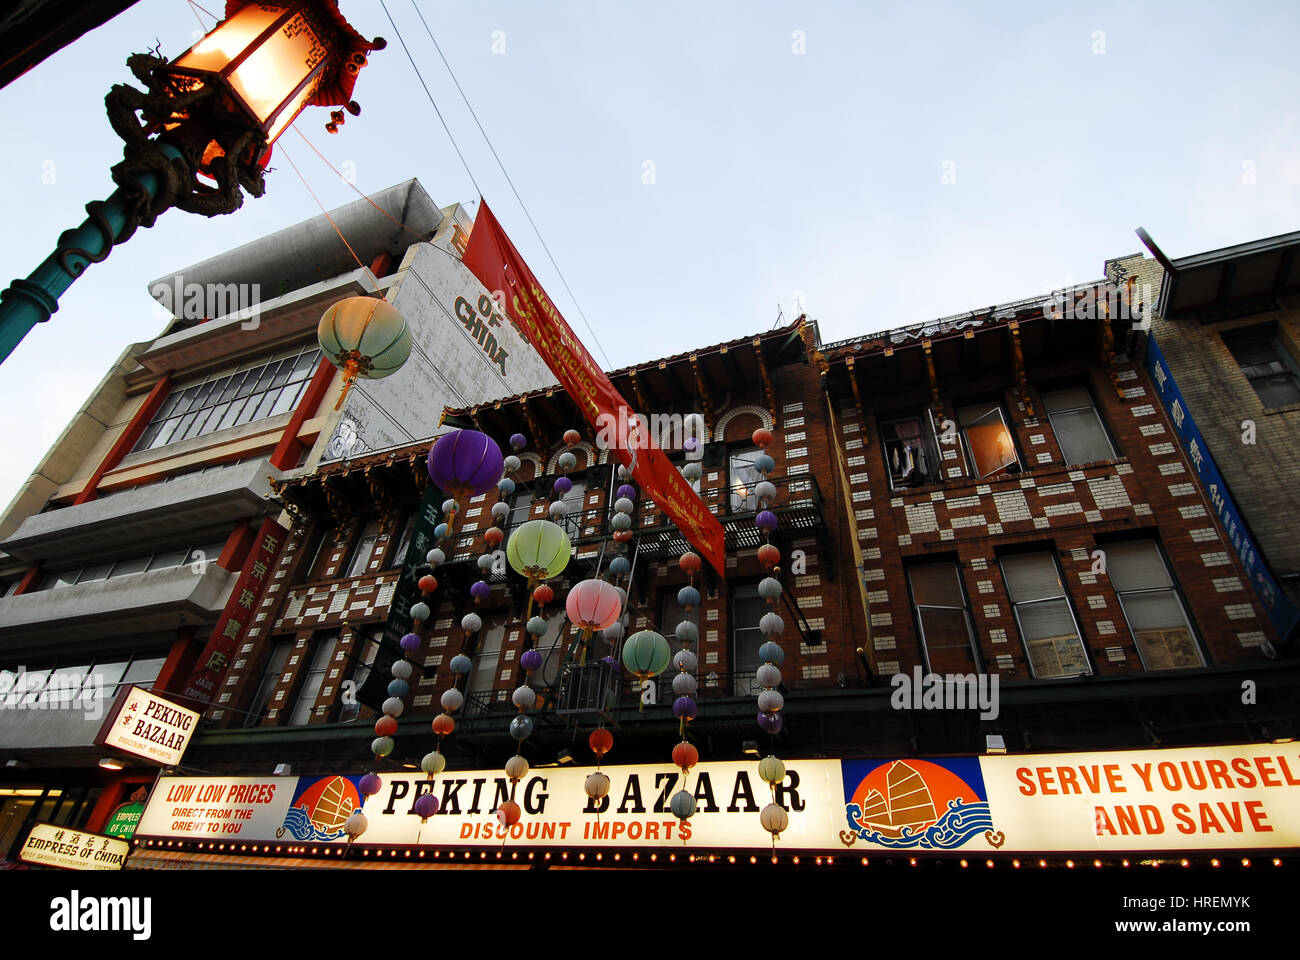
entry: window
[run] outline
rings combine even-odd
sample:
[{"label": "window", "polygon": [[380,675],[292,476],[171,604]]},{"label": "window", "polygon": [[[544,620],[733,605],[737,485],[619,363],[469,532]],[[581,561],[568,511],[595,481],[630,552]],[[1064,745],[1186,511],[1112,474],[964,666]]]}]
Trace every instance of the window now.
[{"label": "window", "polygon": [[273,693],[283,673],[293,641],[290,637],[276,641],[271,651],[267,665],[250,706],[249,713],[245,719],[245,726],[252,726],[264,719]]},{"label": "window", "polygon": [[965,448],[978,478],[988,477],[1004,471],[1016,472],[1020,469],[1013,438],[1000,403],[988,402],[958,408],[957,413]]},{"label": "window", "polygon": [[259,358],[242,365],[233,373],[228,372],[173,389],[161,406],[135,446],[136,451],[153,449],[172,443],[272,416],[293,409],[318,365],[322,352],[313,342],[281,350],[269,359]]},{"label": "window", "polygon": [[1265,407],[1275,407],[1300,402],[1300,381],[1298,381],[1296,364],[1270,328],[1253,328],[1245,331],[1224,333],[1223,338],[1238,365]]},{"label": "window", "polygon": [[980,666],[976,652],[970,616],[957,565],[950,561],[911,567],[908,573],[928,671],[938,673],[962,673],[979,672]]},{"label": "window", "polygon": [[1002,557],[1000,563],[1034,679],[1046,679],[1090,675],[1092,669],[1061,580],[1060,572],[1052,555],[1048,551]]},{"label": "window", "polygon": [[734,451],[730,454],[728,468],[728,484],[730,492],[730,508],[732,513],[751,512],[757,510],[757,498],[753,491],[755,487],[763,478],[753,466],[761,452],[756,447]]},{"label": "window", "polygon": [[768,602],[759,596],[756,583],[736,585],[731,591],[732,676],[732,696],[752,696],[759,692],[755,677],[757,669],[762,663],[758,651],[765,638],[758,626],[762,616],[769,611]]},{"label": "window", "polygon": [[290,717],[289,724],[293,726],[305,725],[309,722],[337,643],[338,634],[330,634],[317,639],[312,657]]},{"label": "window", "polygon": [[219,558],[225,546],[225,539],[219,539],[208,542],[202,542],[186,548],[164,550],[157,553],[131,557],[123,560],[89,565],[83,567],[49,573],[41,582],[39,589],[43,590],[126,576],[203,561],[214,562]]},{"label": "window", "polygon": [[531,490],[523,484],[518,484],[509,501],[510,511],[507,517],[506,530],[527,521],[530,517],[533,505]]},{"label": "window", "polygon": [[562,498],[568,510],[560,525],[565,528],[567,534],[572,539],[582,536],[585,521],[587,488],[584,481],[574,481],[571,488]]},{"label": "window", "polygon": [[884,420],[880,424],[881,441],[892,488],[896,489],[936,482],[940,475],[940,462],[934,439],[933,427],[929,413]]},{"label": "window", "polygon": [[[554,686],[558,684],[562,674],[567,646],[571,641],[568,635],[569,631],[562,629],[567,623],[567,619],[563,611],[558,611],[547,617],[547,630],[537,641],[534,647],[543,658],[543,666],[533,674],[534,684],[538,686]],[[589,642],[587,661],[593,660],[593,648],[603,642],[597,633]]]},{"label": "window", "polygon": [[1106,570],[1117,593],[1145,669],[1155,670],[1205,666],[1205,662],[1193,634],[1190,623],[1160,551],[1153,540],[1104,544]]},{"label": "window", "polygon": [[506,625],[504,619],[490,623],[486,622],[479,634],[471,668],[465,692],[468,699],[477,694],[482,695],[478,698],[485,703],[494,687],[501,648],[505,633]]},{"label": "window", "polygon": [[371,519],[366,524],[359,535],[346,568],[345,577],[356,577],[365,573],[373,554],[380,531],[380,523],[378,519]]},{"label": "window", "polygon": [[[415,527],[419,512],[418,506],[408,512],[401,528],[401,533],[397,541],[396,549],[391,552],[388,563],[389,568],[398,568],[404,564],[409,547],[414,534]],[[423,557],[418,561],[423,563]]]},{"label": "window", "polygon": [[1115,459],[1115,452],[1089,392],[1085,386],[1042,393],[1043,404],[1063,455],[1067,464],[1080,464]]}]

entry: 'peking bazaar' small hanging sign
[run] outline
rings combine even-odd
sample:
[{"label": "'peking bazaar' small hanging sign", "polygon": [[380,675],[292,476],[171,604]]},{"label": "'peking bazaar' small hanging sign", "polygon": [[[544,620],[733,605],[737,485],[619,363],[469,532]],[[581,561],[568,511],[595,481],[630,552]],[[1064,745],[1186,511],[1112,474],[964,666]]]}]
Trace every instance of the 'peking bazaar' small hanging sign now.
[{"label": "'peking bazaar' small hanging sign", "polygon": [[[482,198],[463,263],[489,291],[502,291],[506,313],[524,332],[591,426],[598,427],[597,419],[606,416],[617,424],[627,423],[631,408],[559,313]],[[724,534],[720,523],[651,437],[642,437],[635,458],[623,443],[614,449],[623,466],[631,466],[635,480],[721,578],[725,579]]]},{"label": "'peking bazaar' small hanging sign", "polygon": [[[348,843],[344,823],[361,806],[369,825],[356,843],[416,847],[655,847],[681,850],[772,849],[772,839],[760,825],[759,810],[773,798],[788,811],[789,825],[776,842],[777,849],[834,853],[890,850],[965,853],[1069,852],[1103,855],[1133,851],[1238,850],[1300,847],[1300,750],[1294,743],[1062,754],[789,761],[774,798],[748,762],[702,762],[686,776],[665,765],[605,766],[612,787],[599,802],[586,796],[582,785],[591,768],[535,768],[513,788],[523,816],[507,829],[493,813],[512,791],[501,771],[446,771],[434,778],[412,773],[382,774],[380,792],[362,800],[358,774],[303,777],[159,778],[136,833],[138,837],[327,843]],[[683,822],[670,813],[669,799],[678,788],[694,794],[697,813]],[[423,820],[414,812],[415,800],[428,793],[439,799],[437,813]]]}]

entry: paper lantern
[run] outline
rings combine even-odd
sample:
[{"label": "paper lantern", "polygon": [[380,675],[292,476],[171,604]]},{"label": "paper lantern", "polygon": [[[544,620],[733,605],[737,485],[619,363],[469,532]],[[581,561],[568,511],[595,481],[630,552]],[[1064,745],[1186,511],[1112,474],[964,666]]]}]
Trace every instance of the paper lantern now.
[{"label": "paper lantern", "polygon": [[765,830],[777,837],[788,828],[789,820],[788,814],[783,807],[776,803],[772,803],[765,806],[760,813],[760,821]]},{"label": "paper lantern", "polygon": [[427,793],[420,796],[415,802],[413,808],[413,812],[423,821],[436,814],[440,806],[439,801],[436,797]]},{"label": "paper lantern", "polygon": [[318,325],[318,339],[324,355],[332,364],[344,372],[344,388],[334,409],[339,409],[351,387],[358,377],[374,379],[386,377],[397,371],[409,358],[412,337],[402,314],[380,297],[348,297],[327,308]]},{"label": "paper lantern", "polygon": [[455,430],[436,438],[430,450],[427,467],[429,477],[438,487],[459,497],[473,496],[485,493],[497,486],[502,474],[504,458],[499,446],[486,434],[470,430]]},{"label": "paper lantern", "polygon": [[634,634],[627,639],[622,652],[622,662],[627,669],[640,679],[656,676],[665,670],[672,656],[668,641],[655,631],[643,630]]},{"label": "paper lantern", "polygon": [[682,741],[675,746],[672,752],[672,760],[674,764],[684,770],[688,770],[699,762],[699,756],[697,748],[688,742]]},{"label": "paper lantern", "polygon": [[622,599],[614,586],[601,580],[590,579],[578,583],[570,591],[566,599],[566,611],[571,622],[582,628],[590,630],[602,630],[614,623],[621,613]]},{"label": "paper lantern", "polygon": [[547,520],[538,519],[525,522],[514,530],[507,541],[507,560],[515,571],[532,580],[542,580],[551,578],[562,572],[568,564],[572,549],[568,535],[560,526]]},{"label": "paper lantern", "polygon": [[611,749],[613,744],[613,735],[605,728],[601,727],[593,731],[589,737],[589,745],[593,752],[600,758]]}]

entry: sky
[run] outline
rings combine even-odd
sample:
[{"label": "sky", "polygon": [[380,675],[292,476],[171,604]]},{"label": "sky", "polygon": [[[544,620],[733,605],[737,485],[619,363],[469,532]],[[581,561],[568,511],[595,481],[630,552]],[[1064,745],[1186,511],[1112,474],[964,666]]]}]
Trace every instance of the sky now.
[{"label": "sky", "polygon": [[[1300,229],[1300,107],[1295,96],[1294,50],[1300,49],[1300,9],[1293,3],[862,4],[824,2],[437,2],[416,0],[591,326],[591,333],[550,263],[408,0],[384,0],[473,174],[462,166],[379,0],[342,0],[341,10],[361,33],[390,41],[361,72],[355,94],[363,110],[331,137],[321,108],[304,112],[295,126],[365,193],[417,176],[437,203],[474,203],[481,191],[558,306],[595,355],[615,368],[766,330],[806,309],[827,342],[986,307],[1102,277],[1104,260],[1141,251],[1134,229],[1144,226],[1169,256],[1178,257]],[[321,212],[286,155],[328,209],[358,197],[291,131],[277,145],[265,196],[214,220],[172,209],[74,282],[50,323],[37,326],[0,370],[0,503],[8,503],[126,346],[156,336],[165,325],[146,289],[149,281]],[[52,250],[59,233],[82,222],[85,202],[107,197],[122,146],[106,119],[102,99],[113,83],[133,83],[125,57],[155,47],[175,58],[215,22],[183,0],[143,0],[0,90],[0,183],[5,183],[0,271],[24,277]]]}]

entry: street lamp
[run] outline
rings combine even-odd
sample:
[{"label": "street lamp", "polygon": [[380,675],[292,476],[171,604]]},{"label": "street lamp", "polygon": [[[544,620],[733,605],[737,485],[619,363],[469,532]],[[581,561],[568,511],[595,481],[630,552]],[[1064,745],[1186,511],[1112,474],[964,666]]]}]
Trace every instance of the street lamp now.
[{"label": "street lamp", "polygon": [[[158,215],[172,206],[209,217],[232,212],[243,204],[243,190],[258,198],[265,192],[263,175],[274,141],[306,106],[344,107],[355,116],[361,109],[350,95],[369,52],[386,47],[384,39],[366,40],[347,23],[334,0],[226,0],[226,19],[175,61],[147,54],[133,54],[126,63],[148,91],[114,84],[105,100],[110,123],[125,142],[124,159],[110,170],[117,189],[107,200],[88,203],[86,222],[60,236],[54,252],[28,278],[15,280],[0,295],[0,363],[38,322],[47,321],[58,306],[58,299],[89,264],[105,260],[114,244],[125,242],[139,226],[152,227]],[[333,134],[345,120],[344,110],[333,109],[326,127]]]}]

